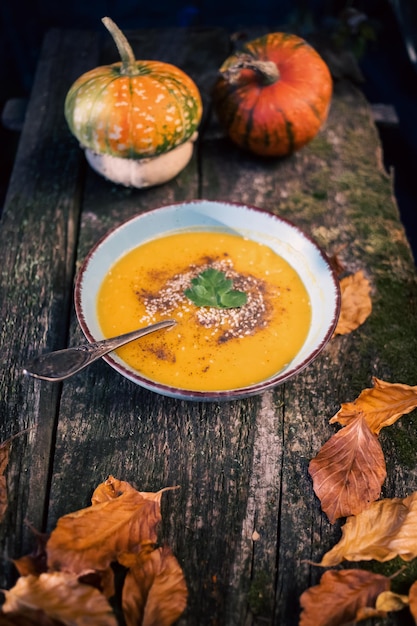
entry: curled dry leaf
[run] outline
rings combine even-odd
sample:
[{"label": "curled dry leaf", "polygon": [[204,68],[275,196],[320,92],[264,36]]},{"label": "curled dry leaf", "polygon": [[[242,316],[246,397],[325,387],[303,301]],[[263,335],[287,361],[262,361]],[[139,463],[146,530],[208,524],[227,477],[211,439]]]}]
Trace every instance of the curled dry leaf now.
[{"label": "curled dry leaf", "polygon": [[139,492],[126,481],[121,481],[110,475],[108,479],[97,487],[93,493],[92,498],[92,505],[97,504],[118,498],[121,494],[131,491],[140,494],[144,499],[156,502],[160,505],[162,496],[163,493],[170,490],[175,490],[179,488],[178,486],[166,487],[156,492]]},{"label": "curled dry leaf", "polygon": [[[122,621],[128,626],[168,626],[178,619],[185,608],[187,599],[187,588],[182,570],[169,548],[156,549],[157,527],[161,519],[160,507],[161,495],[164,491],[178,487],[169,487],[156,493],[139,492],[128,483],[110,476],[107,481],[98,486],[93,495],[91,506],[60,518],[49,539],[42,535],[37,535],[38,545],[34,553],[14,562],[21,576],[14,588],[6,592],[6,602],[0,614],[0,624],[22,626],[117,626],[116,618],[106,598],[114,596],[126,613]],[[115,595],[114,575],[110,564],[117,561],[128,569],[123,582]],[[50,571],[45,572],[45,556]]]},{"label": "curled dry leaf", "polygon": [[330,423],[338,422],[343,425],[347,425],[360,414],[364,415],[367,422],[372,432],[378,435],[382,428],[391,425],[397,421],[402,415],[407,414],[417,407],[417,386],[411,386],[399,383],[389,383],[374,377],[373,382],[374,387],[362,391],[356,400],[352,402],[342,404],[340,410],[331,418]]},{"label": "curled dry leaf", "polygon": [[364,570],[352,569],[338,571],[332,570],[324,572],[319,585],[310,588],[301,595],[300,601],[302,609],[299,626],[337,626],[354,622],[369,617],[369,609],[375,615],[374,605],[379,594],[389,589],[390,585],[390,580],[384,576]]},{"label": "curled dry leaf", "polygon": [[386,612],[394,612],[399,611],[407,607],[409,603],[408,596],[398,594],[391,591],[383,591],[378,597],[376,601],[376,609]]},{"label": "curled dry leaf", "polygon": [[117,561],[118,555],[124,552],[139,552],[143,543],[155,543],[157,539],[157,527],[161,520],[159,501],[146,498],[125,482],[123,489],[116,498],[108,499],[60,518],[47,544],[48,565],[50,569],[81,573],[87,570],[106,570],[112,561]]},{"label": "curled dry leaf", "polygon": [[417,556],[417,491],[403,499],[399,498],[385,499],[372,503],[369,507],[356,516],[349,517],[342,529],[342,538],[322,559],[320,565],[326,567],[333,567],[345,560],[351,561],[374,560],[385,562],[398,556],[408,562]]},{"label": "curled dry leaf", "polygon": [[7,487],[5,472],[9,462],[9,458],[10,454],[11,444],[14,439],[25,433],[31,429],[26,429],[19,432],[0,444],[0,524],[3,519],[6,512],[8,506]]},{"label": "curled dry leaf", "polygon": [[50,535],[37,532],[32,526],[30,528],[35,537],[36,541],[35,548],[31,553],[13,561],[16,568],[21,576],[26,576],[30,574],[34,575],[38,575],[47,571],[47,565],[46,544]]},{"label": "curled dry leaf", "polygon": [[93,493],[91,500],[92,505],[100,504],[117,498],[128,491],[136,491],[135,488],[125,481],[122,481],[110,475],[106,481],[97,486]]},{"label": "curled dry leaf", "polygon": [[140,624],[144,626],[168,626],[177,620],[184,610],[187,602],[187,588],[181,567],[169,548],[165,547],[148,552],[145,551],[136,555],[131,555],[135,559],[129,559],[129,571],[126,576],[123,592],[122,603],[126,626],[136,626]]},{"label": "curled dry leaf", "polygon": [[[377,618],[383,618],[387,617],[387,613],[384,611],[376,609],[378,608],[368,607],[360,607],[356,615],[355,624],[360,621],[372,619]],[[354,624],[350,625],[354,626]]]},{"label": "curled dry leaf", "polygon": [[342,262],[338,254],[336,253],[329,257],[329,261],[331,266],[333,270],[338,276],[343,273],[345,272],[345,266]]},{"label": "curled dry leaf", "polygon": [[11,439],[10,439],[0,444],[0,523],[4,517],[8,505],[7,490],[6,478],[5,473],[9,460],[10,449],[11,445]]},{"label": "curled dry leaf", "polygon": [[341,307],[339,319],[333,335],[342,335],[350,333],[364,323],[372,311],[372,302],[370,296],[370,284],[368,280],[364,275],[363,271],[359,271],[354,274],[341,279],[340,283],[341,293]]},{"label": "curled dry leaf", "polygon": [[382,485],[386,476],[386,470],[384,456],[378,439],[370,430],[364,418],[359,416],[347,426],[331,437],[323,446],[316,457],[309,463],[309,472],[313,480],[314,491],[321,502],[322,509],[328,517],[330,522],[334,523],[338,518],[356,515],[362,511],[379,497]]},{"label": "curled dry leaf", "polygon": [[[61,572],[43,573],[38,577],[31,575],[19,578],[15,586],[10,591],[5,591],[6,601],[2,608],[5,614],[14,613],[24,617],[26,611],[32,612],[36,610],[40,611],[50,618],[68,626],[117,626],[116,620],[109,604],[102,594],[93,587],[79,583],[76,576]],[[42,623],[38,615],[38,624]]]},{"label": "curled dry leaf", "polygon": [[107,481],[98,486],[93,495],[91,507],[61,517],[47,544],[48,565],[50,569],[85,575],[82,580],[99,576],[100,587],[106,597],[111,597],[115,591],[111,563],[117,561],[128,569],[123,583],[122,604],[126,626],[168,626],[178,619],[186,606],[187,590],[183,573],[176,559],[168,549],[156,549],[157,527],[161,519],[160,507],[161,495],[165,489],[155,493],[139,492],[128,483],[110,476]]},{"label": "curled dry leaf", "polygon": [[417,625],[417,580],[411,587],[409,591],[409,606],[410,610],[415,622],[416,622]]}]

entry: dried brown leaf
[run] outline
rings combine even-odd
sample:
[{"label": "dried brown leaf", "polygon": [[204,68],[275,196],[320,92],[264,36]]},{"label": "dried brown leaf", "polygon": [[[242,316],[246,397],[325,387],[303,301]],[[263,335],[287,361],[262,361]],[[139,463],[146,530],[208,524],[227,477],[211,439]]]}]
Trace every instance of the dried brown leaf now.
[{"label": "dried brown leaf", "polygon": [[[129,564],[130,569],[126,577],[123,592],[123,612],[127,626],[168,626],[177,620],[184,610],[187,602],[187,588],[181,567],[169,548],[165,547],[148,552],[144,552],[137,555],[130,555]],[[127,565],[126,559],[123,564]]]},{"label": "dried brown leaf", "polygon": [[19,578],[15,586],[10,590],[5,592],[6,600],[3,606],[3,612],[24,615],[26,611],[32,612],[37,610],[42,611],[51,619],[59,621],[68,626],[117,626],[116,620],[109,604],[102,594],[93,587],[79,583],[76,576],[61,572],[43,573],[38,577],[31,575]]},{"label": "dried brown leaf", "polygon": [[417,624],[417,581],[415,582],[414,582],[409,591],[409,605],[410,611],[413,617],[416,624]]},{"label": "dried brown leaf", "polygon": [[382,428],[391,425],[397,421],[402,415],[407,414],[417,407],[417,386],[411,386],[399,383],[389,383],[374,377],[373,380],[374,387],[363,390],[360,394],[357,399],[352,402],[342,404],[340,410],[331,418],[330,423],[338,422],[343,425],[347,425],[360,414],[364,415],[370,428],[373,433],[378,434]]},{"label": "dried brown leaf", "polygon": [[332,268],[336,275],[338,276],[343,273],[344,273],[346,268],[340,259],[339,255],[336,253],[329,257],[329,261]]},{"label": "dried brown leaf", "polygon": [[34,534],[36,541],[34,550],[29,554],[18,559],[12,560],[15,566],[21,576],[26,576],[30,574],[34,575],[38,575],[47,571],[47,565],[46,544],[50,535],[40,533],[31,526],[32,533]]},{"label": "dried brown leaf", "polygon": [[14,612],[6,614],[0,612],[0,626],[66,626],[62,621],[53,619],[47,615],[41,610],[26,609],[24,614]]},{"label": "dried brown leaf", "polygon": [[339,319],[333,335],[342,335],[350,333],[364,323],[372,311],[372,302],[370,296],[370,284],[368,280],[364,275],[363,271],[359,271],[354,274],[346,277],[340,280],[341,296],[341,307]]},{"label": "dried brown leaf", "polygon": [[0,444],[0,474],[3,475],[7,467],[9,460],[9,456],[11,444],[12,439],[11,438],[1,443]]},{"label": "dried brown leaf", "polygon": [[5,472],[9,461],[9,457],[11,445],[11,439],[8,440],[0,444],[0,522],[2,521],[6,512],[8,505],[7,488]]},{"label": "dried brown leaf", "polygon": [[368,508],[356,516],[349,517],[342,529],[342,538],[330,551],[325,554],[320,564],[325,567],[333,567],[345,560],[351,561],[372,560],[383,562],[390,560],[398,556],[408,562],[417,556],[417,491],[404,499],[398,498],[380,500],[371,504]]},{"label": "dried brown leaf", "polygon": [[5,474],[9,461],[10,452],[12,440],[25,433],[31,429],[26,429],[19,432],[0,444],[0,524],[3,519],[7,509],[8,505],[7,488],[7,484]]},{"label": "dried brown leaf", "polygon": [[377,618],[383,618],[387,617],[387,613],[372,607],[361,607],[358,611],[355,619],[355,623],[360,621],[372,619]]},{"label": "dried brown leaf", "polygon": [[369,607],[373,612],[376,599],[381,592],[390,589],[390,580],[384,576],[364,570],[353,569],[338,571],[332,570],[326,571],[321,578],[320,584],[305,591],[300,598],[302,610],[299,626],[340,626],[364,619],[370,612],[363,610]]},{"label": "dried brown leaf", "polygon": [[316,457],[310,461],[309,472],[313,480],[314,491],[321,502],[322,509],[328,517],[330,522],[334,523],[338,518],[358,514],[379,497],[381,488],[386,476],[385,459],[378,438],[371,432],[364,418],[359,416],[347,426],[331,437],[323,446]]},{"label": "dried brown leaf", "polygon": [[112,561],[116,561],[119,555],[124,552],[139,552],[143,543],[155,543],[157,538],[157,527],[161,520],[160,508],[158,499],[148,499],[134,489],[127,489],[115,498],[108,499],[60,518],[47,544],[48,565],[51,569],[80,573],[90,569],[102,571],[107,569]]}]

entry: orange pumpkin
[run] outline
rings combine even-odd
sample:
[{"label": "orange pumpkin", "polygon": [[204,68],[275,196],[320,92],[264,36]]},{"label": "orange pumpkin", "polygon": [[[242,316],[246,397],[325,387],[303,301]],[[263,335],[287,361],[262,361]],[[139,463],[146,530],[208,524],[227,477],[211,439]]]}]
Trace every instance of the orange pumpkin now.
[{"label": "orange pumpkin", "polygon": [[295,35],[283,33],[271,33],[245,44],[243,51],[228,57],[220,69],[220,74],[213,91],[213,102],[218,118],[230,137],[237,145],[254,153],[265,156],[285,156],[299,149],[313,139],[327,118],[332,95],[332,81],[329,69],[321,57],[306,41]]}]

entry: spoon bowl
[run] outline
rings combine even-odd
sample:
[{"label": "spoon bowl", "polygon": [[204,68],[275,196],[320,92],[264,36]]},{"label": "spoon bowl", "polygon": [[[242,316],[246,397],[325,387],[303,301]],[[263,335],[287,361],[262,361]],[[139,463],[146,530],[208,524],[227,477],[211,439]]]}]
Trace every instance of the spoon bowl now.
[{"label": "spoon bowl", "polygon": [[171,327],[176,324],[175,320],[165,320],[143,328],[115,337],[95,342],[85,344],[40,355],[36,357],[27,363],[23,370],[23,374],[39,379],[58,382],[64,380],[77,373],[98,359],[124,345],[148,334],[162,329]]}]

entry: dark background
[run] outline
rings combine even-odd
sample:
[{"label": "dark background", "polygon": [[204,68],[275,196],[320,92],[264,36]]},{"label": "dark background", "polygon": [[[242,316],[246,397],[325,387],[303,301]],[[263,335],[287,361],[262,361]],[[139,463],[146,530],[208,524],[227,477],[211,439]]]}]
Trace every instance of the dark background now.
[{"label": "dark background", "polygon": [[[417,260],[417,121],[417,0],[297,0],[202,0],[198,1],[156,0],[152,3],[139,0],[75,0],[64,2],[53,0],[0,0],[0,111],[9,99],[29,96],[44,35],[52,27],[91,29],[106,34],[100,19],[107,14],[124,30],[139,28],[173,26],[227,27],[231,32],[243,31],[247,26],[262,25],[269,29],[288,31],[313,40],[317,33],[325,36],[336,51],[348,51],[356,56],[363,78],[360,85],[371,104],[384,104],[393,106],[398,120],[397,124],[378,123],[378,128],[383,143],[385,167],[394,171],[395,193],[407,234]],[[2,207],[19,137],[18,133],[0,125],[0,212]]]}]

